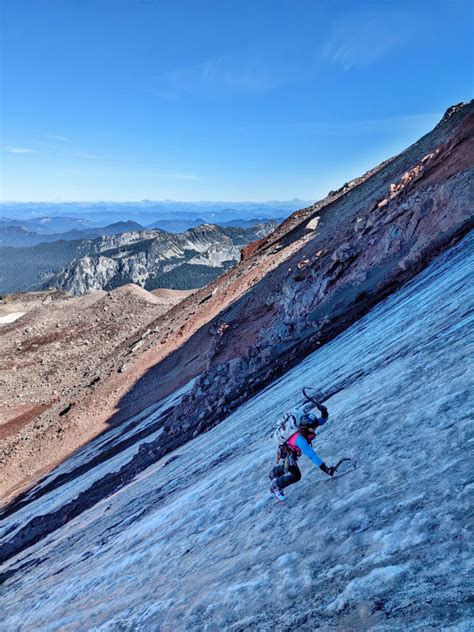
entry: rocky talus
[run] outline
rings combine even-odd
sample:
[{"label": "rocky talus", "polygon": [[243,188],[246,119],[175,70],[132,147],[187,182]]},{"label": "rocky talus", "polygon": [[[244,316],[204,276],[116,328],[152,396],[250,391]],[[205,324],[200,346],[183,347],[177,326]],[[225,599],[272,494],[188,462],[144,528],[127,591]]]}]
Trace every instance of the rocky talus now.
[{"label": "rocky talus", "polygon": [[[67,393],[77,384],[98,384],[103,378],[101,367],[114,353],[116,346],[132,338],[131,346],[137,345],[133,337],[139,331],[145,336],[147,325],[188,295],[190,291],[156,290],[153,294],[136,285],[126,285],[109,292],[99,291],[80,297],[71,297],[57,290],[11,295],[0,299],[0,333],[2,356],[0,371],[0,444],[2,448],[0,467],[6,461],[13,466],[15,459],[10,449],[19,442],[27,449],[23,456],[27,461],[34,452],[38,467],[43,465],[42,454],[34,451],[35,442],[30,439],[38,431],[35,422],[40,414],[57,405],[61,406],[61,411],[74,409],[74,400],[62,405],[62,394]],[[75,428],[74,434],[65,432],[62,423],[48,429],[50,448],[58,441],[63,448],[72,451],[88,437],[87,423]],[[17,461],[18,472],[23,464]]]}]

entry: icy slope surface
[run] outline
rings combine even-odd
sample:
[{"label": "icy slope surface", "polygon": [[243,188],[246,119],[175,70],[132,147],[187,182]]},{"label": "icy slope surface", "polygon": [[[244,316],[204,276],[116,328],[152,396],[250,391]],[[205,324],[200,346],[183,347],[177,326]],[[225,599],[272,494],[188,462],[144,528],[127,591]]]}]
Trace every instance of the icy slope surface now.
[{"label": "icy slope surface", "polygon": [[[469,619],[469,573],[468,503],[473,486],[468,460],[473,406],[468,358],[472,357],[472,311],[473,237],[469,237],[435,261],[411,283],[212,430],[146,470],[137,479],[6,564],[4,571],[24,567],[5,582],[1,599],[4,630],[282,630],[294,626],[310,630],[472,629],[474,621]],[[287,506],[279,506],[268,494],[268,474],[275,452],[268,434],[277,414],[297,402],[301,385],[316,385],[325,391],[339,390],[328,402],[331,416],[328,429],[317,442],[317,451],[329,464],[344,455],[358,458],[358,470],[335,479],[329,479],[302,460],[303,480],[288,490]],[[62,490],[66,499],[74,494],[74,481]]]}]

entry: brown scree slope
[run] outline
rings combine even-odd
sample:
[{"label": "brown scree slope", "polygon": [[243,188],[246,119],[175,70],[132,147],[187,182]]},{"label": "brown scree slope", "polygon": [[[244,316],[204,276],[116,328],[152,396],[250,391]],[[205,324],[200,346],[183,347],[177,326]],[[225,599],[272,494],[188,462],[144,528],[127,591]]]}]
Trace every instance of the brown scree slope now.
[{"label": "brown scree slope", "polygon": [[462,237],[472,226],[472,204],[474,107],[472,103],[450,107],[436,128],[404,152],[339,189],[320,202],[295,213],[266,238],[244,248],[242,262],[205,288],[199,290],[116,346],[99,367],[60,394],[60,400],[32,420],[18,434],[0,443],[2,496],[5,500],[31,483],[70,452],[112,424],[117,424],[197,376],[193,388],[167,418],[164,432],[137,455],[143,467],[200,432],[212,427],[250,396],[349,325],[418,272],[432,258]]}]

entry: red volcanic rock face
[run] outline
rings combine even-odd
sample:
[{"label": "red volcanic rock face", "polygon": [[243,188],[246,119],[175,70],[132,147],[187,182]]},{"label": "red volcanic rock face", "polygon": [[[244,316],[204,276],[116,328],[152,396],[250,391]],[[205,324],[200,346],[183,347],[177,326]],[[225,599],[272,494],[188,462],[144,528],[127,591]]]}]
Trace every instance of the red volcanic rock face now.
[{"label": "red volcanic rock face", "polygon": [[[354,187],[346,185],[344,194],[294,214],[273,234],[248,246],[242,260],[253,256],[256,261],[270,255],[291,238],[301,244],[297,251],[220,315],[226,326],[214,331],[214,341],[208,349],[207,369],[198,380],[193,391],[173,413],[176,429],[184,417],[188,421],[198,414],[198,432],[215,424],[239,404],[307,354],[337,334],[419,271],[431,259],[466,233],[472,225],[472,207],[468,193],[473,179],[472,167],[474,153],[472,104],[448,114],[431,136],[432,147],[429,152],[423,151],[427,137]],[[317,214],[321,218],[312,234],[304,230],[309,218]],[[463,113],[450,130],[445,127],[451,117]]]},{"label": "red volcanic rock face", "polygon": [[260,238],[260,240],[255,241],[246,246],[241,249],[241,262],[248,258],[258,250],[259,246],[261,246],[264,240]]}]

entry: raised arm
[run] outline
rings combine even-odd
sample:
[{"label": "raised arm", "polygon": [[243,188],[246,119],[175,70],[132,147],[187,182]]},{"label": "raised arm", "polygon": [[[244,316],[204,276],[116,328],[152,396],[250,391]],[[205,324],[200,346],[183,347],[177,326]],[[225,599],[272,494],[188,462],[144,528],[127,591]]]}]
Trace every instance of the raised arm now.
[{"label": "raised arm", "polygon": [[[302,423],[304,415],[308,413],[314,414],[314,406],[311,404],[305,404],[294,409],[293,412],[296,418],[298,423]],[[317,418],[319,425],[323,425],[327,420],[328,416],[327,408],[323,406],[320,407],[321,416]]]}]

